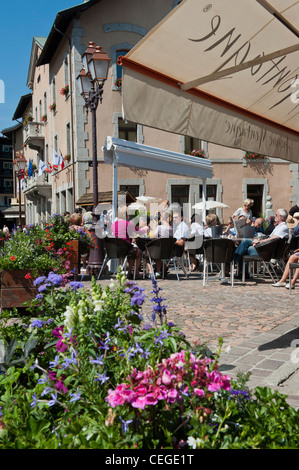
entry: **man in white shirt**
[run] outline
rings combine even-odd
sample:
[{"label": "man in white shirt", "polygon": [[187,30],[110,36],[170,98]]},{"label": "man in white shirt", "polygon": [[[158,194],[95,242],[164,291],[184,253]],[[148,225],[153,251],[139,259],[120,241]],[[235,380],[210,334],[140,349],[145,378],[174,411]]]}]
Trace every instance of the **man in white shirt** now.
[{"label": "man in white shirt", "polygon": [[288,216],[288,212],[284,209],[278,209],[275,213],[275,219],[274,223],[275,227],[268,238],[262,240],[256,239],[245,239],[241,241],[235,252],[235,260],[239,262],[240,271],[242,268],[242,259],[244,255],[254,256],[258,254],[255,248],[256,245],[264,243],[266,240],[278,238],[287,238],[289,235],[289,230],[287,225],[286,220]]},{"label": "man in white shirt", "polygon": [[184,222],[182,213],[178,211],[174,211],[173,214],[173,229],[174,235],[173,235],[177,240],[178,241],[182,240],[184,242],[185,239],[190,237],[191,236],[189,228],[185,222]]}]

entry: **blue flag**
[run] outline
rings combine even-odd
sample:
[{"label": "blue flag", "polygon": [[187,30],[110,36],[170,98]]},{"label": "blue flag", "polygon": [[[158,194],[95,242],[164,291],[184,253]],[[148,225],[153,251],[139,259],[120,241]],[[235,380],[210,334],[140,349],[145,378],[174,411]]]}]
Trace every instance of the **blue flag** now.
[{"label": "blue flag", "polygon": [[28,177],[31,177],[33,174],[33,167],[32,162],[33,161],[29,160],[28,169]]}]

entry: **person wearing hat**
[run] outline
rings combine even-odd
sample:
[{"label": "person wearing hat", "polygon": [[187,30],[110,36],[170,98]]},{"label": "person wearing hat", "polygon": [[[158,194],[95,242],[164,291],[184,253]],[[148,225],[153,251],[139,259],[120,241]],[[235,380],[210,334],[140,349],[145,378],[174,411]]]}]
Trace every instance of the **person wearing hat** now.
[{"label": "person wearing hat", "polygon": [[293,218],[296,224],[294,227],[293,234],[294,237],[298,237],[299,235],[299,211],[294,213]]},{"label": "person wearing hat", "polygon": [[293,205],[289,211],[289,214],[293,217],[295,216],[293,215],[297,212],[299,212],[299,200],[294,206]]}]

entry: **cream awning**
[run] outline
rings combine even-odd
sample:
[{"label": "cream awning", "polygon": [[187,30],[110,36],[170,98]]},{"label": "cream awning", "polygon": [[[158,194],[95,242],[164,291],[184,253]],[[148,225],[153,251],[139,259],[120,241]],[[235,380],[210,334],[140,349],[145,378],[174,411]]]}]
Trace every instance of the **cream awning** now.
[{"label": "cream awning", "polygon": [[211,3],[201,0],[184,0],[123,58],[123,101],[124,119],[183,135],[188,135],[221,145],[259,153],[299,163],[299,48],[298,34],[299,24],[299,1],[289,0],[246,0],[216,0]]}]

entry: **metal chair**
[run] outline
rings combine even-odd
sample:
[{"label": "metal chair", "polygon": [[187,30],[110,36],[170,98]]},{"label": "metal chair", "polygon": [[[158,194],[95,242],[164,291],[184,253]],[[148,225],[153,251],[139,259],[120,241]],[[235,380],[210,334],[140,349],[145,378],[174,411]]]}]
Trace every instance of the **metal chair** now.
[{"label": "metal chair", "polygon": [[[253,264],[260,263],[267,272],[271,278],[274,283],[275,281],[269,267],[270,266],[274,272],[272,264],[271,266],[271,261],[274,257],[273,255],[276,253],[279,245],[281,243],[279,238],[275,238],[273,239],[266,240],[261,243],[256,245],[255,247],[258,254],[250,256],[248,255],[243,256],[243,264],[242,277],[242,281],[245,282],[245,265],[247,262],[251,266]],[[277,278],[275,271],[274,273]]]},{"label": "metal chair", "polygon": [[190,238],[185,240],[185,252],[186,254],[189,271],[190,274],[191,272],[190,255],[194,255],[194,256],[198,255],[202,255],[204,254],[203,245],[203,236],[194,236]]},{"label": "metal chair", "polygon": [[203,244],[204,256],[203,281],[203,287],[208,279],[208,264],[212,263],[221,264],[221,271],[223,272],[226,263],[230,263],[231,285],[233,288],[234,280],[234,254],[236,247],[234,241],[231,239],[227,239],[224,238],[220,239],[209,239],[205,240]]},{"label": "metal chair", "polygon": [[291,294],[292,289],[291,288],[291,284],[292,274],[293,270],[295,270],[299,268],[299,263],[293,262],[295,263],[289,263],[289,293]]},{"label": "metal chair", "polygon": [[118,266],[122,260],[122,271],[125,271],[126,266],[129,253],[132,247],[132,245],[120,238],[113,238],[107,237],[103,239],[105,253],[105,257],[103,262],[97,279],[100,279],[101,275],[109,260],[114,259],[118,261]]},{"label": "metal chair", "polygon": [[[175,245],[176,239],[172,237],[167,238],[158,238],[151,241],[147,243],[146,248],[149,259],[153,271],[154,273],[153,259],[162,259],[162,278],[166,277],[165,276],[165,263],[168,267],[169,261],[173,262],[174,267],[178,281],[179,279],[180,281],[177,268],[177,261],[179,256],[182,256],[184,248],[179,246]],[[186,270],[185,273],[187,275]]]}]

